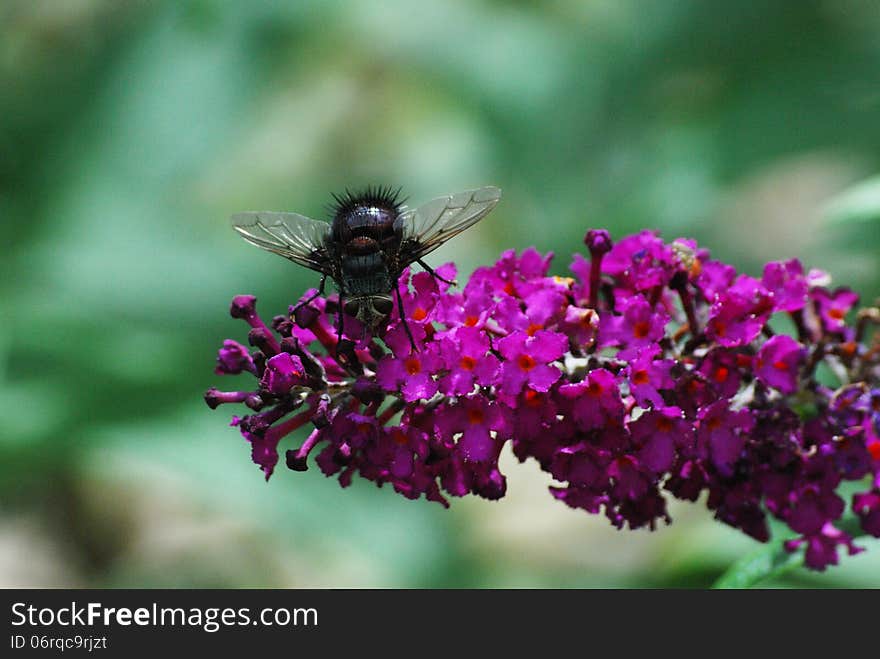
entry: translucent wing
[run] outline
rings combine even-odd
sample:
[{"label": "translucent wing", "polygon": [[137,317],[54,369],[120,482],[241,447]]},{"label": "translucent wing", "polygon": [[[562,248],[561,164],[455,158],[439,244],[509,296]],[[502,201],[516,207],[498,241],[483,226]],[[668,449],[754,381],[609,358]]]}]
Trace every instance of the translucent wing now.
[{"label": "translucent wing", "polygon": [[403,239],[401,247],[401,256],[410,263],[429,253],[454,236],[460,233],[477,222],[488,214],[500,200],[501,190],[495,187],[484,187],[434,199],[414,209],[405,209],[396,220],[403,227]]},{"label": "translucent wing", "polygon": [[239,213],[231,217],[233,229],[249,243],[282,256],[294,262],[316,271],[330,274],[330,262],[326,247],[331,225],[294,213],[259,211]]}]

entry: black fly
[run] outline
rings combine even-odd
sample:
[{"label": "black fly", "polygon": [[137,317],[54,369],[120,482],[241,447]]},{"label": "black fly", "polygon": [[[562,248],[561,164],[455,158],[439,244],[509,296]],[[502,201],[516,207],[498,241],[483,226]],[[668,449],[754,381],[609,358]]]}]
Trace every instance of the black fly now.
[{"label": "black fly", "polygon": [[244,212],[232,216],[233,228],[249,243],[285,257],[322,275],[317,293],[296,307],[306,305],[323,292],[327,277],[332,278],[339,292],[340,313],[338,320],[338,331],[341,338],[343,312],[357,318],[375,333],[393,310],[392,292],[396,293],[400,316],[414,351],[415,343],[407,323],[397,282],[404,268],[413,263],[418,263],[435,278],[442,280],[422,258],[487,215],[499,201],[501,192],[497,187],[486,187],[437,198],[413,209],[405,207],[399,199],[399,190],[378,187],[334,197],[333,217],[330,223],[317,221],[295,213],[273,212]]}]

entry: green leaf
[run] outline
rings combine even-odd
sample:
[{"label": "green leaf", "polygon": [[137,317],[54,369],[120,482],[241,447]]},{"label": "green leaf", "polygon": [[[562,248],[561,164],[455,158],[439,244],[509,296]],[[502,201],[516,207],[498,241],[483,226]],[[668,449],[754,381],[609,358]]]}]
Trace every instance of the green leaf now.
[{"label": "green leaf", "polygon": [[779,576],[803,564],[803,551],[788,553],[783,546],[784,540],[780,538],[771,542],[737,561],[712,585],[713,589],[742,589],[755,586],[773,577]]},{"label": "green leaf", "polygon": [[874,221],[880,221],[880,176],[875,176],[852,187],[832,199],[827,205],[825,211],[826,220],[830,223],[844,223]]}]

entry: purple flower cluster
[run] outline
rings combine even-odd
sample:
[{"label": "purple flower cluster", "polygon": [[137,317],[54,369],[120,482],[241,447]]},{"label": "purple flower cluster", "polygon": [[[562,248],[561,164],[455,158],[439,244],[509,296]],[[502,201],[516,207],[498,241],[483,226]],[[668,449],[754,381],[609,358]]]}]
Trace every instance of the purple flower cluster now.
[{"label": "purple flower cluster", "polygon": [[769,539],[768,512],[786,524],[798,535],[786,548],[805,547],[806,565],[818,570],[838,561],[838,549],[860,551],[840,525],[847,504],[838,492],[842,481],[864,481],[866,489],[851,498],[851,509],[866,533],[880,537],[880,332],[867,336],[880,319],[877,308],[864,309],[847,323],[858,297],[848,289],[829,289],[830,278],[820,270],[805,272],[797,260],[767,264],[760,279],[739,273],[687,239],[667,243],[648,230],[613,243],[607,231],[593,230],[584,238],[591,258],[576,255],[571,268],[575,278],[547,276],[552,255],[508,250],[494,266],[478,268],[459,293],[440,280],[455,277],[452,264],[437,269],[438,275],[405,272],[398,283],[415,351],[396,309],[376,338],[348,316],[341,341],[334,326],[339,305],[335,296],[323,297],[266,325],[257,313],[253,296],[236,296],[230,312],[250,325],[249,348],[228,339],[219,352],[216,371],[223,374],[249,373],[258,380],[252,391],[207,391],[207,404],[244,403],[254,413],[232,419],[251,447],[253,459],[269,479],[279,459],[279,444],[294,430],[309,423],[312,430],[301,446],[286,450],[286,466],[302,472],[310,455],[326,475],[335,475],[345,487],[356,473],[412,499],[422,496],[448,506],[447,497],[472,493],[492,500],[504,496],[507,482],[497,463],[506,443],[521,462],[532,458],[555,479],[550,494],[572,507],[603,514],[618,528],[655,527],[659,519],[669,522],[667,496],[694,501],[703,494],[716,518],[763,542]]}]

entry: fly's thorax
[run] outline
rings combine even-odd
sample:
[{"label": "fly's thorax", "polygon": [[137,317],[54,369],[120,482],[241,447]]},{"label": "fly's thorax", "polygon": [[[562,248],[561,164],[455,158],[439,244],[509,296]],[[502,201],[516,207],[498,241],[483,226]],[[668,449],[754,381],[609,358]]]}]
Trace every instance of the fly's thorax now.
[{"label": "fly's thorax", "polygon": [[341,208],[334,217],[331,230],[333,240],[340,244],[347,244],[353,239],[359,237],[367,237],[379,242],[383,242],[390,236],[394,235],[394,225],[399,213],[397,208],[390,206],[386,207],[376,204],[357,204],[349,207]]}]

